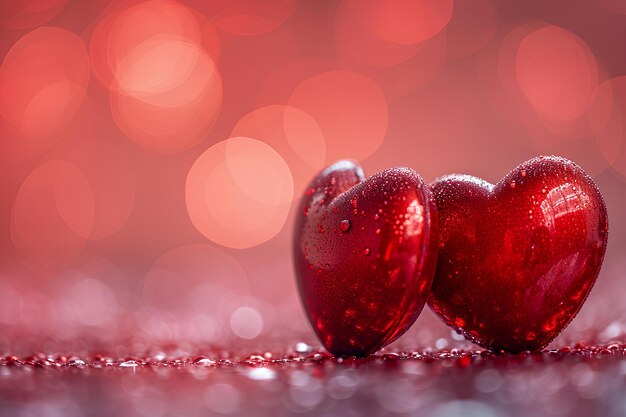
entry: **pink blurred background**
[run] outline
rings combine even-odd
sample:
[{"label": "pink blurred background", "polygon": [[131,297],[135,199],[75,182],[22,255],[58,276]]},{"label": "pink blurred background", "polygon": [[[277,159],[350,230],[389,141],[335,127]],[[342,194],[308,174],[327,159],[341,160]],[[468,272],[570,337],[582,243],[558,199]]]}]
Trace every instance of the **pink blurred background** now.
[{"label": "pink blurred background", "polygon": [[[357,159],[369,174],[398,164],[413,167],[428,181],[451,172],[474,174],[494,183],[522,161],[541,154],[557,154],[574,160],[595,179],[607,202],[610,220],[609,248],[599,280],[578,317],[553,344],[618,339],[626,332],[625,223],[622,206],[626,200],[626,5],[618,0],[572,0],[510,2],[491,0],[302,1],[98,0],[23,0],[0,3],[0,309],[0,351],[39,349],[79,349],[131,340],[135,347],[174,342],[179,343],[259,347],[314,340],[298,303],[290,255],[294,208],[307,182],[323,167],[341,158]],[[444,348],[461,341],[426,309],[408,334],[397,342],[400,346]]]}]

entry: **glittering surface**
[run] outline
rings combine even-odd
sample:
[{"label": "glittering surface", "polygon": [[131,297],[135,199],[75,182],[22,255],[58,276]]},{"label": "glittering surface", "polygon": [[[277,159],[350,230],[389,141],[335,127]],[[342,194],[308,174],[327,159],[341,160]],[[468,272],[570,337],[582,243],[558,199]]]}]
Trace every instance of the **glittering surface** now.
[{"label": "glittering surface", "polygon": [[516,352],[541,348],[551,341],[571,320],[586,299],[599,273],[607,243],[608,233],[608,220],[603,198],[593,182],[580,167],[565,159],[554,157],[539,157],[521,164],[494,186],[473,177],[453,175],[444,177],[431,184],[440,214],[440,236],[438,265],[429,303],[447,324],[463,332],[468,338],[489,349]]},{"label": "glittering surface", "polygon": [[301,202],[294,234],[294,260],[301,299],[309,320],[318,337],[329,351],[339,356],[366,355],[395,340],[407,330],[422,310],[432,282],[437,250],[437,216],[430,192],[417,173],[407,168],[391,168],[364,180],[361,167],[350,161],[340,161],[321,172],[310,184]]},{"label": "glittering surface", "polygon": [[324,415],[382,415],[469,416],[524,416],[538,413],[549,416],[569,415],[578,416],[596,415],[621,416],[626,410],[626,401],[623,395],[626,384],[626,346],[618,342],[590,347],[583,343],[555,350],[501,357],[481,350],[398,351],[382,353],[362,359],[337,359],[301,341],[283,351],[229,356],[220,351],[197,354],[174,348],[164,350],[154,349],[148,354],[123,357],[98,354],[38,354],[23,356],[4,355],[0,360],[0,404],[4,415],[11,416],[115,416],[300,415],[309,411]]}]

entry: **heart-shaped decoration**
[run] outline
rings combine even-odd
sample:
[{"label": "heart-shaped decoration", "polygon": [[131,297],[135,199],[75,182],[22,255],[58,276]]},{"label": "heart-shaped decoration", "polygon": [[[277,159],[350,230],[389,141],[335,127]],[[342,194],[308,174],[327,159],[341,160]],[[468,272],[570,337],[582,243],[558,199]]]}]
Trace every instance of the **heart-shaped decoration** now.
[{"label": "heart-shaped decoration", "polygon": [[296,223],[293,251],[297,281],[303,307],[317,336],[328,351],[337,356],[365,356],[394,341],[408,329],[422,310],[432,283],[437,251],[437,214],[430,192],[419,175],[409,168],[391,168],[365,179],[360,166],[350,161],[340,161],[321,172],[309,185],[300,205]]},{"label": "heart-shaped decoration", "polygon": [[495,351],[517,352],[543,348],[564,329],[580,309],[598,276],[607,244],[608,228],[607,212],[602,196],[590,177],[573,162],[557,157],[537,157],[520,165],[494,186],[480,179],[464,175],[451,175],[438,179],[430,186],[438,207],[440,232],[438,265],[428,304],[448,324],[479,345]]}]

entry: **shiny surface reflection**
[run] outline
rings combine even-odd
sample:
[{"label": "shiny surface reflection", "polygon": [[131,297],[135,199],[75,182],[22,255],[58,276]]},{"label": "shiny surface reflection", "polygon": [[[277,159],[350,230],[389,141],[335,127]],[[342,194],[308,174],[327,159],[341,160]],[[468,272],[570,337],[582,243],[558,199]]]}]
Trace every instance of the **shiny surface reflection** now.
[{"label": "shiny surface reflection", "polygon": [[510,356],[496,356],[487,352],[458,350],[385,353],[359,360],[334,358],[301,341],[280,354],[269,352],[242,357],[224,358],[223,352],[192,356],[182,350],[156,351],[150,355],[116,358],[99,355],[76,356],[36,355],[22,358],[7,356],[0,359],[0,405],[4,414],[17,417],[38,415],[71,417],[80,416],[196,416],[219,415],[248,416],[302,415],[307,412],[322,415],[414,416],[459,417],[525,416],[539,413],[544,416],[585,415],[622,416],[626,410],[626,401],[623,395],[626,378],[625,345],[615,343],[599,346],[578,345],[570,348]]}]

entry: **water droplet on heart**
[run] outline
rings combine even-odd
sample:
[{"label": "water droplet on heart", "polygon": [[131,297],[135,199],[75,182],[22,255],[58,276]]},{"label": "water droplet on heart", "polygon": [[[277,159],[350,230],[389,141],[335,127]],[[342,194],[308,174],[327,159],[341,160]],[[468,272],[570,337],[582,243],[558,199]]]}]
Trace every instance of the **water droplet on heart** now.
[{"label": "water droplet on heart", "polygon": [[365,256],[369,256],[371,253],[371,249],[367,247],[365,248],[364,249],[363,253]]},{"label": "water droplet on heart", "polygon": [[521,176],[524,177],[528,174],[527,173],[526,170],[522,170],[521,172]]},{"label": "water droplet on heart", "polygon": [[310,208],[307,206],[308,207],[304,207],[303,212],[304,216],[308,216]]},{"label": "water droplet on heart", "polygon": [[375,214],[374,216],[374,220],[378,220],[380,219],[380,215],[379,214]]},{"label": "water droplet on heart", "polygon": [[318,229],[319,233],[324,233],[325,231],[322,225],[318,225]]},{"label": "water droplet on heart", "polygon": [[351,222],[347,219],[340,222],[339,229],[343,232],[348,232],[351,226]]},{"label": "water droplet on heart", "polygon": [[515,188],[516,184],[516,183],[515,181],[511,181],[510,183],[510,187],[513,188]]},{"label": "water droplet on heart", "polygon": [[378,236],[381,232],[381,229],[379,228],[378,227],[375,231],[375,232]]}]

